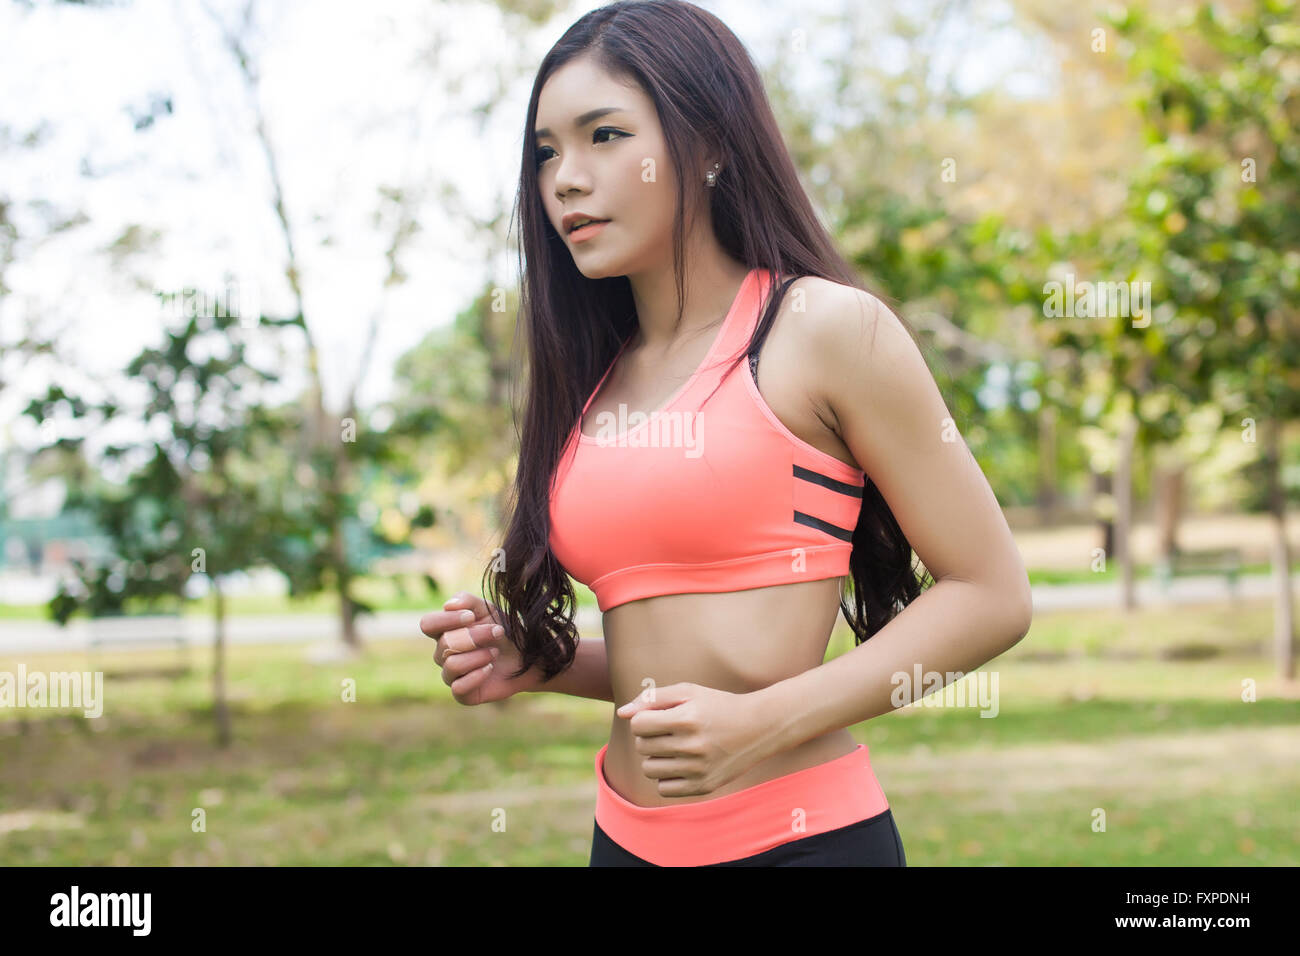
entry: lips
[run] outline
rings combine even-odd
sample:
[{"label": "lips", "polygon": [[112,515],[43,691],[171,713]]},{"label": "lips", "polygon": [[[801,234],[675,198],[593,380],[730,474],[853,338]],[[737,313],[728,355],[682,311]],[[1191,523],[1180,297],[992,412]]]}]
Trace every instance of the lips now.
[{"label": "lips", "polygon": [[610,220],[602,219],[587,219],[580,224],[574,225],[569,227],[568,232],[572,233],[586,226],[596,224],[608,222]]}]

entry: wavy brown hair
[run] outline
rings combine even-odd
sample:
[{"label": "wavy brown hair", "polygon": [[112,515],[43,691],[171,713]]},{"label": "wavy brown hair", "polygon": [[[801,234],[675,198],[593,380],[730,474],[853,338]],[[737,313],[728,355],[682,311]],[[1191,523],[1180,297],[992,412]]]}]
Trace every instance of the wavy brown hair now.
[{"label": "wavy brown hair", "polygon": [[[589,12],[568,29],[542,60],[530,94],[515,211],[521,225],[520,327],[527,352],[526,393],[517,472],[508,503],[509,518],[500,555],[484,572],[483,590],[523,659],[517,676],[536,665],[547,681],[573,663],[579,639],[573,617],[577,599],[569,576],[549,547],[549,503],[553,477],[565,444],[601,374],[639,325],[628,278],[588,279],[578,271],[566,246],[547,218],[540,194],[532,133],[541,89],[553,72],[577,56],[586,55],[612,75],[638,83],[655,104],[672,161],[680,172],[707,149],[725,158],[715,187],[707,190],[715,238],[730,256],[749,267],[792,278],[774,289],[742,359],[760,350],[791,281],[801,276],[817,276],[886,298],[865,285],[835,249],[803,189],[766,95],[758,70],[741,42],[715,15],[682,0],[622,0]],[[839,605],[859,644],[869,638],[922,592],[910,545],[869,475],[852,541],[850,575]],[[684,205],[695,178],[679,175],[673,243],[679,322],[684,294]]]}]

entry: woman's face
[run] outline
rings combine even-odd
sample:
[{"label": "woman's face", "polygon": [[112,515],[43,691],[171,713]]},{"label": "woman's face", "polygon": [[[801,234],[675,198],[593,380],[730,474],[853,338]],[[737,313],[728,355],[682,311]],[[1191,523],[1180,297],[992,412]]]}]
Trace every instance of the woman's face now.
[{"label": "woman's face", "polygon": [[[627,275],[661,267],[670,260],[676,181],[654,104],[638,86],[624,83],[599,68],[588,57],[577,57],[553,73],[543,86],[538,101],[535,144],[541,197],[549,222],[565,242],[579,271],[590,279]],[[587,232],[569,233],[562,217],[576,212],[609,222]]]}]

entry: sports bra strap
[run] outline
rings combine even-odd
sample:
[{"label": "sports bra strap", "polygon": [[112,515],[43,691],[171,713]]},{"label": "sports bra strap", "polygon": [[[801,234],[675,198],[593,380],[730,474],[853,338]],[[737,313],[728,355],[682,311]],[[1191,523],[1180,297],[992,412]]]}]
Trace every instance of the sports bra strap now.
[{"label": "sports bra strap", "polygon": [[[762,346],[760,345],[759,349],[749,356],[749,366],[752,377],[756,385],[758,381],[757,368]],[[798,276],[792,276],[782,284],[781,295],[784,296],[790,285],[800,277]]]}]

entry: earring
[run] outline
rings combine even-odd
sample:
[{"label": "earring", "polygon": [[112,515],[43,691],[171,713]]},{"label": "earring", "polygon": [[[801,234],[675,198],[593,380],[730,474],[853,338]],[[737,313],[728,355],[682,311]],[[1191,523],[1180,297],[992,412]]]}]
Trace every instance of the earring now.
[{"label": "earring", "polygon": [[714,163],[714,170],[709,170],[706,174],[706,179],[708,187],[715,187],[717,180],[717,171],[720,167],[720,163]]}]

